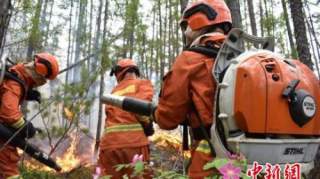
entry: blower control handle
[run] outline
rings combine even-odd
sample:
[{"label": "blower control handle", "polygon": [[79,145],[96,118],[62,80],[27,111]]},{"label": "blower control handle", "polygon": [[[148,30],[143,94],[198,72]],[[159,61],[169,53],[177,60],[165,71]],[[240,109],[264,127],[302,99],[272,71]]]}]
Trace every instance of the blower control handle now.
[{"label": "blower control handle", "polygon": [[282,95],[284,97],[292,99],[294,96],[296,87],[297,87],[300,81],[301,80],[299,80],[295,79],[297,80],[292,80],[283,92]]},{"label": "blower control handle", "polygon": [[290,114],[294,122],[300,127],[302,127],[310,121],[315,115],[317,111],[316,98],[313,97],[309,92],[304,89],[300,89],[296,90],[296,88],[301,80],[292,80],[283,92],[282,96],[288,99],[288,104]]}]

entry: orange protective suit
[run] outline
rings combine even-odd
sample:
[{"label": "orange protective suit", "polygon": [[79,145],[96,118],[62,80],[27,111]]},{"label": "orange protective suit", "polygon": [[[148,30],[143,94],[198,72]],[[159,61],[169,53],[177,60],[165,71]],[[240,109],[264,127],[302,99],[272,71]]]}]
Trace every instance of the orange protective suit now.
[{"label": "orange protective suit", "polygon": [[[0,105],[0,122],[13,126],[17,125],[22,122],[23,118],[22,117],[23,115],[20,109],[20,105],[23,100],[23,90],[21,85],[16,81],[9,79],[5,79],[0,86],[0,96],[1,100]],[[18,170],[18,166],[19,156],[16,148],[11,146],[7,145],[0,152],[0,176],[5,178],[15,176],[19,174]],[[15,72],[20,79],[25,82],[26,88],[30,86],[34,83],[32,79],[27,75],[23,64],[17,64],[10,69],[10,71]],[[0,143],[2,144],[6,141],[1,141]]]},{"label": "orange protective suit", "polygon": [[[199,129],[200,125],[199,120],[201,120],[205,127],[209,129],[214,119],[213,115],[214,95],[216,87],[212,74],[214,59],[199,53],[188,51],[184,51],[176,58],[171,71],[168,72],[165,77],[164,77],[158,106],[155,112],[155,119],[160,128],[169,130],[175,128],[186,120],[189,126],[194,129]],[[208,143],[202,139],[197,139],[191,151],[191,163],[188,170],[188,175],[192,178],[200,179],[210,175],[213,171],[204,171],[203,166],[214,158],[211,155]],[[217,39],[217,34],[213,35],[207,34],[203,37],[198,38],[197,43],[200,44],[205,44],[210,41],[222,43],[224,39],[224,35],[219,34]]]},{"label": "orange protective suit", "polygon": [[[129,176],[131,171],[127,170],[115,171],[115,165],[120,164],[125,164],[130,163],[135,154],[143,154],[144,161],[149,161],[149,144],[148,140],[143,131],[142,125],[139,123],[138,118],[135,114],[127,112],[116,107],[111,106],[107,105],[105,109],[106,111],[106,119],[105,132],[101,140],[100,149],[99,160],[99,164],[102,169],[103,175],[112,175],[112,178],[121,178],[122,175],[126,174]],[[150,101],[152,100],[153,94],[153,88],[151,82],[147,80],[136,79],[130,76],[126,77],[113,89],[112,94],[122,96],[128,96]]]}]

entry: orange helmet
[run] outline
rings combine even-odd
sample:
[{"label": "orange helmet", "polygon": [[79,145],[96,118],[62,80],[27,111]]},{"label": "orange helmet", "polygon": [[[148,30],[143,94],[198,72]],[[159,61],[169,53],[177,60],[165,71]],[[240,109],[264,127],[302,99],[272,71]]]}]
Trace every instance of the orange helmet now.
[{"label": "orange helmet", "polygon": [[180,22],[181,28],[184,29],[189,25],[189,27],[193,30],[197,30],[204,27],[221,24],[227,25],[227,26],[223,28],[227,28],[228,29],[223,29],[226,33],[231,29],[232,25],[232,20],[230,11],[228,7],[225,3],[224,0],[198,0],[197,2],[193,3],[190,5],[184,10],[182,18]]},{"label": "orange helmet", "polygon": [[39,74],[43,76],[48,79],[52,80],[56,78],[59,72],[59,68],[58,61],[56,57],[48,53],[39,53],[34,56],[34,61],[35,71]]},{"label": "orange helmet", "polygon": [[121,78],[124,74],[130,70],[131,70],[137,74],[137,76],[141,76],[140,75],[139,69],[137,65],[132,59],[126,58],[127,59],[122,59],[118,61],[116,65],[112,67],[110,74],[110,76],[116,75],[118,77],[116,78]]}]

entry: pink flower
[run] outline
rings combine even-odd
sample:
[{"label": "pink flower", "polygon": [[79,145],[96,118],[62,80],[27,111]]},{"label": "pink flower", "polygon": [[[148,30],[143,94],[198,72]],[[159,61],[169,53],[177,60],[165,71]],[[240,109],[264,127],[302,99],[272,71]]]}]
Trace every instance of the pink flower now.
[{"label": "pink flower", "polygon": [[96,167],[96,170],[94,176],[93,174],[93,179],[98,179],[100,177],[101,173],[101,168],[100,167]]},{"label": "pink flower", "polygon": [[236,154],[230,153],[232,152],[228,152],[226,153],[228,158],[232,160],[237,160],[239,156]]},{"label": "pink flower", "polygon": [[227,164],[218,169],[221,174],[223,175],[223,179],[240,179],[241,168],[240,167],[236,167],[231,164],[232,163],[227,163]]},{"label": "pink flower", "polygon": [[143,155],[141,154],[142,155],[136,154],[135,154],[132,160],[131,164],[134,165],[139,161],[143,161]]},{"label": "pink flower", "polygon": [[244,155],[240,153],[241,154],[234,154],[230,152],[227,152],[226,154],[228,158],[229,159],[233,160],[237,160],[241,161],[246,159]]}]

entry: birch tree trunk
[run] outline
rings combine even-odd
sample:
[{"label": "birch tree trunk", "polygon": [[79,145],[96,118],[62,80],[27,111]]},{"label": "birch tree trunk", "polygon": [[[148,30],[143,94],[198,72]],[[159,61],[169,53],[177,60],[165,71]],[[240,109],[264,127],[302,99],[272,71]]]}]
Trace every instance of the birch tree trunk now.
[{"label": "birch tree trunk", "polygon": [[[69,15],[69,27],[68,38],[68,42],[67,59],[67,66],[65,67],[69,67],[71,59],[72,59],[72,25],[73,7],[74,5],[73,0],[70,0],[71,5]],[[65,80],[65,84],[69,84],[68,83],[70,79],[69,78],[70,71],[68,69],[66,72]]]},{"label": "birch tree trunk", "polygon": [[[84,17],[84,13],[86,5],[86,0],[80,0],[79,5],[79,12],[77,28],[76,33],[75,53],[74,63],[77,63],[80,59],[81,51],[82,43],[81,43],[83,32]],[[73,82],[80,82],[81,80],[81,75],[80,77],[81,70],[80,72],[81,66],[79,66],[79,65],[74,68],[73,78]]]},{"label": "birch tree trunk", "polygon": [[[99,100],[99,105],[98,118],[96,136],[96,142],[94,152],[95,157],[96,157],[98,150],[99,145],[100,143],[101,131],[103,116],[103,103]],[[104,44],[107,42],[106,37],[107,39],[106,33],[107,35],[107,24],[108,18],[109,2],[105,1],[104,21],[103,24],[103,32],[102,36],[103,40],[103,46],[107,49],[109,44]],[[105,86],[104,79],[104,77],[105,71],[103,67],[100,72],[100,82],[99,99],[100,99],[103,95]],[[101,56],[104,57],[108,55],[105,53]],[[102,67],[102,63],[103,59],[101,59],[101,65]],[[102,7],[102,4],[101,5]]]}]

